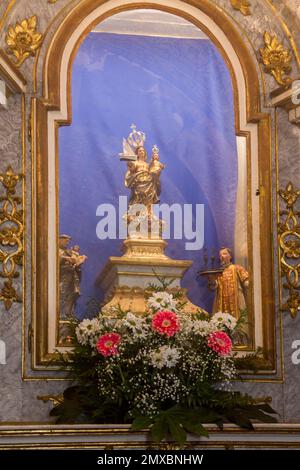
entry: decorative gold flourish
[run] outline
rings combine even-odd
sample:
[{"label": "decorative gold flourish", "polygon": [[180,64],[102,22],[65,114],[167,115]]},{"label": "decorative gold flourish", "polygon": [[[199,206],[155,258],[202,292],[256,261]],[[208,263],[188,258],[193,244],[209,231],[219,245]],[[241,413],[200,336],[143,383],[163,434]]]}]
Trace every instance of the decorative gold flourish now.
[{"label": "decorative gold flourish", "polygon": [[63,394],[59,394],[57,395],[53,395],[55,396],[49,395],[41,396],[37,396],[37,399],[42,401],[45,403],[49,401],[53,403],[54,406],[56,406],[63,403],[64,402],[64,398]]},{"label": "decorative gold flourish", "polygon": [[29,18],[16,23],[15,27],[9,26],[7,35],[5,39],[8,47],[7,52],[14,55],[16,57],[16,61],[15,66],[20,67],[27,58],[32,55],[33,57],[35,55],[37,50],[40,46],[42,42],[42,34],[36,32],[37,20],[36,15]]},{"label": "decorative gold flourish", "polygon": [[251,3],[247,0],[230,0],[232,6],[235,10],[240,11],[244,16],[248,16],[251,15],[251,11],[250,9]]},{"label": "decorative gold flourish", "polygon": [[15,289],[12,284],[12,280],[8,278],[8,280],[4,282],[4,287],[1,289],[0,294],[0,300],[3,301],[5,306],[6,310],[9,310],[14,302],[22,302],[21,298],[18,295]]},{"label": "decorative gold flourish", "polygon": [[265,68],[265,72],[271,74],[279,85],[287,87],[292,81],[291,77],[284,77],[285,74],[291,74],[291,65],[290,65],[292,58],[291,52],[287,49],[284,48],[282,43],[279,43],[278,39],[276,35],[272,36],[266,31],[264,34],[264,40],[265,46],[259,49],[260,55],[260,61],[264,64]]},{"label": "decorative gold flourish", "polygon": [[17,208],[22,202],[22,197],[15,196],[17,183],[22,180],[23,175],[14,173],[10,165],[4,174],[0,174],[0,181],[6,191],[6,195],[0,197],[0,277],[8,279],[4,283],[4,285],[0,291],[0,300],[4,302],[5,307],[8,311],[14,302],[21,302],[21,298],[18,295],[13,285],[13,278],[19,277],[19,272],[16,271],[16,265],[23,265],[23,210]]},{"label": "decorative gold flourish", "polygon": [[286,205],[286,209],[280,211],[279,215],[283,220],[278,223],[278,228],[279,244],[281,252],[280,262],[281,264],[282,277],[285,276],[285,282],[282,287],[289,290],[289,296],[286,302],[281,307],[280,309],[290,311],[291,317],[295,318],[299,309],[300,311],[300,300],[299,296],[300,284],[299,273],[300,275],[300,229],[299,220],[300,212],[295,209],[295,205],[300,195],[300,190],[294,190],[293,185],[290,181],[287,185],[285,190],[279,190],[279,194]]},{"label": "decorative gold flourish", "polygon": [[48,3],[50,4],[54,4],[58,1],[56,0],[48,0]]}]

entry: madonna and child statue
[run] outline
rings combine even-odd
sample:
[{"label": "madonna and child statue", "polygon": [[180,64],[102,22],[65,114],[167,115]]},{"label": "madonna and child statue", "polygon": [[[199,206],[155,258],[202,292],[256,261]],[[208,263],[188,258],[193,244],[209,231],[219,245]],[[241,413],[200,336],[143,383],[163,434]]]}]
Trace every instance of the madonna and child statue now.
[{"label": "madonna and child statue", "polygon": [[[161,174],[166,166],[160,161],[159,150],[155,144],[152,148],[152,154],[149,163],[145,146],[146,137],[145,133],[137,130],[135,125],[131,125],[131,132],[127,138],[123,138],[123,151],[119,154],[121,162],[126,162],[127,166],[124,183],[126,188],[130,190],[128,209],[123,219],[127,226],[127,237],[123,242],[123,257],[109,257],[108,261],[99,276],[97,282],[105,294],[105,305],[101,310],[108,315],[114,315],[117,307],[139,314],[145,313],[147,309],[145,295],[150,286],[160,284],[159,278],[163,278],[169,281],[169,289],[177,291],[181,289],[180,281],[188,268],[192,265],[192,261],[184,260],[173,260],[164,253],[167,243],[162,237],[163,221],[154,214],[154,206],[160,202],[161,188]],[[184,293],[187,312],[203,310],[190,302]]]},{"label": "madonna and child statue", "polygon": [[[125,219],[129,222],[128,229],[128,235],[132,235],[130,227],[138,228],[135,235],[139,232],[140,236],[147,235],[147,238],[153,238],[156,226],[159,221],[154,217],[153,210],[153,206],[160,202],[160,195],[161,191],[160,176],[162,171],[166,166],[159,161],[159,149],[155,144],[152,150],[152,155],[150,163],[147,162],[147,153],[144,146],[145,142],[145,134],[136,130],[136,125],[131,126],[132,131],[128,138],[123,140],[123,153],[120,154],[120,160],[127,161],[127,171],[125,175],[125,187],[130,189],[129,209]],[[139,226],[130,222],[139,221]]]}]

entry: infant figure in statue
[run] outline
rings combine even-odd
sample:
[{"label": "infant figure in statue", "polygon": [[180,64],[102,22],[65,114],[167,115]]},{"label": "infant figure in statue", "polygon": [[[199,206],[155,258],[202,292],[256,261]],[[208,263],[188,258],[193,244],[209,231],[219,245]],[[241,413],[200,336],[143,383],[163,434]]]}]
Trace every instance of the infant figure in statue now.
[{"label": "infant figure in statue", "polygon": [[153,181],[157,182],[156,183],[156,191],[157,197],[159,197],[161,192],[160,177],[161,172],[165,167],[165,165],[159,161],[159,150],[158,148],[155,144],[152,150],[152,156],[150,164],[150,172],[153,178]]}]

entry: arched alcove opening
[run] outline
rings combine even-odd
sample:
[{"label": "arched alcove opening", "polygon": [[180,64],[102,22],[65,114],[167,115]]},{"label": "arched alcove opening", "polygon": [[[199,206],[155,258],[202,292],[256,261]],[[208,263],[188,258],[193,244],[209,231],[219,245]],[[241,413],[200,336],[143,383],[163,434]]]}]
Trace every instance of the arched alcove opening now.
[{"label": "arched alcove opening", "polygon": [[[58,275],[57,260],[58,221],[58,127],[71,121],[71,108],[70,89],[72,64],[77,50],[80,44],[95,24],[121,11],[148,8],[179,15],[198,27],[207,34],[218,48],[226,62],[231,75],[234,94],[235,118],[235,128],[241,152],[247,155],[248,169],[247,190],[248,228],[251,238],[248,252],[249,268],[253,281],[253,309],[255,320],[255,344],[265,347],[264,367],[272,367],[273,332],[272,291],[272,273],[266,271],[271,269],[266,260],[271,258],[270,221],[270,200],[269,187],[259,200],[254,194],[261,183],[260,176],[269,170],[270,147],[267,137],[269,133],[269,123],[268,116],[259,114],[259,84],[256,70],[246,46],[227,20],[219,18],[213,6],[204,2],[200,10],[189,3],[175,2],[145,2],[141,4],[121,4],[113,0],[97,6],[94,2],[84,2],[64,20],[49,47],[44,69],[44,97],[34,103],[36,132],[36,178],[38,199],[36,208],[37,226],[36,235],[36,306],[42,314],[36,317],[36,344],[35,366],[39,366],[50,357],[55,349]],[[48,258],[44,260],[40,254],[46,245],[48,249]],[[268,302],[261,295],[262,289],[267,294]],[[260,226],[261,219],[265,221],[264,226]]]},{"label": "arched alcove opening", "polygon": [[[235,124],[234,94],[230,72],[216,46],[198,27],[176,15],[152,9],[139,9],[116,14],[95,26],[80,45],[73,63],[71,88],[72,110],[72,124],[59,128],[59,233],[72,236],[69,246],[78,244],[82,252],[88,257],[82,268],[81,295],[76,304],[76,313],[81,317],[86,315],[86,305],[90,298],[101,301],[103,292],[95,285],[95,281],[107,262],[108,256],[120,256],[122,251],[119,222],[123,216],[119,196],[125,197],[130,194],[123,184],[127,165],[118,162],[117,157],[122,145],[122,138],[129,134],[131,121],[146,132],[147,161],[151,162],[151,150],[154,144],[159,147],[160,157],[167,170],[161,173],[161,203],[174,207],[172,214],[180,214],[175,230],[173,217],[168,221],[163,238],[171,240],[165,252],[173,259],[188,259],[194,262],[182,279],[182,286],[187,288],[192,302],[211,313],[215,294],[207,288],[207,279],[196,274],[201,268],[218,268],[218,247],[227,246],[233,248],[235,262],[248,268],[247,209],[247,159],[246,136],[236,135]],[[95,213],[105,213],[112,205],[111,226],[97,236],[96,232],[101,223]],[[200,212],[200,203],[204,211],[204,224],[196,223],[196,211]],[[193,225],[187,223],[189,210],[193,212]]]}]

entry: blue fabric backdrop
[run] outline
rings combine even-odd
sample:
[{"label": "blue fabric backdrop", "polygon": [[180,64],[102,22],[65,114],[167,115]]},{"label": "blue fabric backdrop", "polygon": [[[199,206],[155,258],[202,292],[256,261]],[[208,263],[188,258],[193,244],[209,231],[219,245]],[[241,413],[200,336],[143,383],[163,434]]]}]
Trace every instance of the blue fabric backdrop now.
[{"label": "blue fabric backdrop", "polygon": [[[122,149],[122,138],[127,137],[132,122],[136,123],[138,128],[146,133],[146,147],[149,154],[153,145],[157,144],[160,149],[161,161],[167,165],[161,177],[162,183],[161,203],[205,204],[205,246],[217,248],[222,245],[233,246],[237,179],[237,159],[234,126],[233,91],[229,72],[221,56],[211,41],[94,33],[90,33],[81,46],[74,61],[72,80],[72,126],[59,128],[60,168],[60,233],[66,233],[72,236],[72,244],[80,244],[81,252],[89,256],[83,268],[82,283],[82,295],[77,305],[78,315],[83,317],[86,302],[91,297],[101,299],[101,294],[94,284],[108,257],[120,255],[121,240],[99,240],[96,235],[96,226],[99,220],[96,216],[96,207],[102,203],[117,204],[119,195],[129,195],[123,184],[126,164],[119,161],[118,154]],[[208,291],[205,281],[195,279],[202,262],[202,251],[185,251],[185,240],[174,240],[170,239],[167,254],[175,259],[190,259],[195,262],[183,281],[193,302],[211,311],[213,296]]]}]

